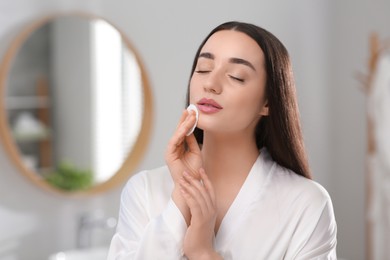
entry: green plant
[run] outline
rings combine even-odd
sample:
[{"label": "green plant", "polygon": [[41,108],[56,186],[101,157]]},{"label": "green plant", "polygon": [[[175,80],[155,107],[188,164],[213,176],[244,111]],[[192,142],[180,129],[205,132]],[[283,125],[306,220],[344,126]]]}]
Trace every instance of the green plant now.
[{"label": "green plant", "polygon": [[69,191],[80,190],[86,189],[92,186],[93,180],[93,176],[92,171],[88,170],[80,169],[68,162],[61,162],[55,171],[47,176],[46,179],[49,183],[61,189]]}]

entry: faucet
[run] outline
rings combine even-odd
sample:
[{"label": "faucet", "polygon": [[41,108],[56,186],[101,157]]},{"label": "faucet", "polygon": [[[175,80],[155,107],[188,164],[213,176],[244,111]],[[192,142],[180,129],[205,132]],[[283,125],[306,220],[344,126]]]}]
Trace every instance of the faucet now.
[{"label": "faucet", "polygon": [[77,238],[77,248],[88,248],[92,246],[92,237],[94,229],[115,229],[117,222],[116,218],[112,217],[106,217],[102,211],[95,211],[82,214],[80,218],[78,223]]}]

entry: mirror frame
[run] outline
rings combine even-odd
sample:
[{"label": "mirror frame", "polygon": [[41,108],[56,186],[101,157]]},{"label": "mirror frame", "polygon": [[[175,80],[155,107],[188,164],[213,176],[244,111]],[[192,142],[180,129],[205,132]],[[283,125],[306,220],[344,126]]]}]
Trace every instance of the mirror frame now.
[{"label": "mirror frame", "polygon": [[[111,189],[125,182],[133,174],[135,169],[142,159],[146,151],[149,141],[152,127],[153,111],[153,99],[150,84],[143,64],[141,60],[140,56],[131,43],[121,30],[105,18],[90,14],[78,12],[72,12],[70,13],[57,13],[40,19],[27,22],[27,26],[23,28],[11,42],[4,54],[0,64],[0,138],[3,142],[5,151],[20,172],[36,185],[44,190],[67,196],[76,197],[101,193]],[[110,179],[85,190],[75,191],[65,191],[52,185],[42,178],[35,172],[26,166],[22,160],[21,155],[12,135],[9,126],[5,101],[6,95],[6,84],[12,61],[25,41],[34,31],[50,21],[63,16],[75,16],[84,17],[90,19],[101,19],[105,21],[118,31],[127,47],[133,52],[140,69],[143,86],[143,97],[144,111],[140,131],[136,141],[128,155],[119,169]]]}]

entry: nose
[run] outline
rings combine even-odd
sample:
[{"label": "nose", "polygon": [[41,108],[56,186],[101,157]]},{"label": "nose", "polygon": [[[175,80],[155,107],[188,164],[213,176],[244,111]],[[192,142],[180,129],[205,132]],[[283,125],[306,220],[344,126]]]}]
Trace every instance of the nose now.
[{"label": "nose", "polygon": [[221,94],[222,92],[223,87],[222,86],[222,80],[221,76],[219,72],[214,70],[215,71],[210,72],[207,77],[204,83],[204,90],[208,92],[210,92],[214,94]]}]

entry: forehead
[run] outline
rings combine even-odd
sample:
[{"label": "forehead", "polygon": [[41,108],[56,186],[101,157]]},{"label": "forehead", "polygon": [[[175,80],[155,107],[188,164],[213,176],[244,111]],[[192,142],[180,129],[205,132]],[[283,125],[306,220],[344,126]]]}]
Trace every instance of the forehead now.
[{"label": "forehead", "polygon": [[208,52],[214,55],[218,59],[222,59],[239,58],[247,60],[251,62],[256,67],[263,67],[264,61],[264,55],[262,50],[259,46],[256,41],[244,33],[238,31],[228,30],[223,30],[215,33],[208,39],[201,50],[201,53]]}]

